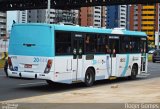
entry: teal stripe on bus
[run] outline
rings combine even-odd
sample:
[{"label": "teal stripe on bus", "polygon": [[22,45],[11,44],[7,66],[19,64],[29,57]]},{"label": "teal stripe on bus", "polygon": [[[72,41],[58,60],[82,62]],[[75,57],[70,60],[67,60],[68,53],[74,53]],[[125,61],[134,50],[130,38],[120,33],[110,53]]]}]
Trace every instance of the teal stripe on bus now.
[{"label": "teal stripe on bus", "polygon": [[122,74],[121,72],[121,77],[125,76],[126,73],[128,68],[129,62],[129,53],[128,55],[127,53],[126,58],[125,69],[124,67]]}]

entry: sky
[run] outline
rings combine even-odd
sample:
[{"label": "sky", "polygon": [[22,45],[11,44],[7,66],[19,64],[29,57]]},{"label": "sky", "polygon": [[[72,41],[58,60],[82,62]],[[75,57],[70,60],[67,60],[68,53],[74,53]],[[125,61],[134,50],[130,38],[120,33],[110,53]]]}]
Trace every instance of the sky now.
[{"label": "sky", "polygon": [[17,21],[17,11],[8,11],[7,14],[7,30],[10,30],[13,23],[13,20]]}]

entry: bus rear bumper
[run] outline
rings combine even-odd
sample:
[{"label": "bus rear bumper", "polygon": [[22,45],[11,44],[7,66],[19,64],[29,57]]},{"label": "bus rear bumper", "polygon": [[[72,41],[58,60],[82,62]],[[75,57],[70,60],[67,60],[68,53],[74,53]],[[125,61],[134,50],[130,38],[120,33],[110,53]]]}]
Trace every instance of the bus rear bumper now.
[{"label": "bus rear bumper", "polygon": [[50,80],[51,80],[51,76],[48,74],[40,73],[26,72],[22,72],[12,71],[8,71],[8,76],[11,77],[23,78],[36,79]]}]

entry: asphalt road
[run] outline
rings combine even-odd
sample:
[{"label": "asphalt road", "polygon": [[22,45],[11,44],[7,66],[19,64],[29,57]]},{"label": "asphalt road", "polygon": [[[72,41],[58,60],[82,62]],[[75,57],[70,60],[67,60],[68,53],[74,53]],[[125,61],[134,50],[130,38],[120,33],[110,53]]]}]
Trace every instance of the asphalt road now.
[{"label": "asphalt road", "polygon": [[[85,88],[83,83],[77,84],[68,85],[60,84],[56,84],[56,85],[52,87],[48,86],[46,82],[42,80],[28,80],[14,79],[5,77],[3,70],[0,70],[0,101],[10,100],[15,99],[29,97],[41,95],[54,93],[58,93],[76,90],[84,88]],[[155,78],[160,77],[160,63],[149,63],[148,68],[148,72],[151,74],[146,78],[139,78],[135,81],[139,81],[145,79]],[[111,84],[121,82],[133,82],[131,81],[130,81],[125,78],[120,78],[120,79],[109,81],[111,80],[100,81],[96,82],[93,87],[98,87],[96,86]]]}]

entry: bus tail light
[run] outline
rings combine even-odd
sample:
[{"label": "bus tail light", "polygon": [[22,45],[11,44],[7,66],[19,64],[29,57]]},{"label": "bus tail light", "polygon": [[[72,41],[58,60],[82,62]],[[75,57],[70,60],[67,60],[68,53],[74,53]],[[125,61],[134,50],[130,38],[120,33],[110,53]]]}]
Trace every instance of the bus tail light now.
[{"label": "bus tail light", "polygon": [[13,70],[13,67],[12,62],[10,57],[8,57],[8,61],[9,69],[12,70]]},{"label": "bus tail light", "polygon": [[46,66],[44,73],[49,73],[52,66],[52,60],[49,59]]}]

